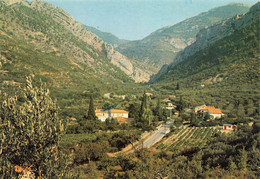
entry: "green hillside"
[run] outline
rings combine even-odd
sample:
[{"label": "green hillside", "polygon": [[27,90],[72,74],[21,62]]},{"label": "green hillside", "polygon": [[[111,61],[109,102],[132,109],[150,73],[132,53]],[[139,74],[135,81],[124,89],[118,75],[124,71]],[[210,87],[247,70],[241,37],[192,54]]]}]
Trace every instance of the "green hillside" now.
[{"label": "green hillside", "polygon": [[239,14],[246,13],[249,9],[248,5],[236,3],[233,3],[228,5],[212,9],[210,11],[202,13],[194,17],[185,20],[172,26],[165,27],[154,32],[152,34],[141,40],[136,41],[132,41],[125,44],[119,46],[118,50],[122,53],[133,58],[141,60],[153,65],[157,66],[159,69],[163,64],[167,64],[173,61],[177,53],[196,40],[195,39],[197,32],[204,27],[213,25],[215,23],[227,18],[233,17],[234,15]]},{"label": "green hillside", "polygon": [[112,92],[116,94],[124,94],[133,93],[133,90],[139,88],[134,84],[133,80],[117,67],[112,64],[105,56],[104,54],[82,40],[82,39],[71,32],[68,27],[56,21],[52,16],[59,12],[55,12],[56,9],[46,3],[41,4],[37,4],[36,8],[32,8],[22,4],[18,4],[6,5],[4,1],[0,1],[0,91],[10,94],[16,93],[20,86],[24,85],[25,80],[27,75],[34,75],[34,81],[39,83],[40,79],[46,83],[51,92],[52,97],[57,98],[59,105],[63,111],[70,111],[70,116],[76,116],[73,111],[85,113],[86,103],[88,99],[88,95],[92,94],[96,97],[108,92]]},{"label": "green hillside", "polygon": [[118,47],[116,46],[124,44],[130,41],[126,40],[120,39],[111,33],[101,31],[93,27],[89,26],[85,26],[88,30],[99,36],[101,39],[110,44],[114,46],[114,47]]},{"label": "green hillside", "polygon": [[218,41],[209,47],[205,50],[197,52],[195,55],[189,57],[178,64],[171,69],[168,70],[167,74],[164,75],[159,79],[160,83],[174,82],[176,83],[178,82],[190,88],[198,86],[201,84],[208,85],[216,85],[220,84],[225,85],[240,85],[248,83],[251,84],[257,84],[259,76],[259,20],[250,26],[246,28],[236,32],[230,36]]}]

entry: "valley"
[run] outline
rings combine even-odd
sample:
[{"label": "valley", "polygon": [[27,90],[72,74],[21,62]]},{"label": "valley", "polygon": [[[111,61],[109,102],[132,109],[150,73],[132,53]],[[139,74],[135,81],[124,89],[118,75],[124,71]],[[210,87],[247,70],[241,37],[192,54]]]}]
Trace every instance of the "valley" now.
[{"label": "valley", "polygon": [[260,153],[259,134],[260,130],[259,109],[260,90],[259,85],[259,60],[260,55],[259,46],[260,2],[253,5],[233,3],[211,9],[176,24],[159,29],[143,39],[135,41],[123,40],[111,34],[77,22],[68,12],[45,1],[0,0],[0,176],[10,178],[148,178],[258,178]]}]

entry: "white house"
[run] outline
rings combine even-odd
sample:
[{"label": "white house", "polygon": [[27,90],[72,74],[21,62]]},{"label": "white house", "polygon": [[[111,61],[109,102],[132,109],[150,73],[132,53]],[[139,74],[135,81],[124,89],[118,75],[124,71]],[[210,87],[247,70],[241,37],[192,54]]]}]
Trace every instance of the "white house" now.
[{"label": "white house", "polygon": [[213,117],[213,119],[220,118],[224,115],[221,110],[221,109],[213,107],[215,106],[210,106],[202,105],[203,106],[199,106],[195,107],[195,112],[197,112],[202,113],[203,119],[207,114]]},{"label": "white house", "polygon": [[[112,109],[110,110],[111,112],[111,117],[114,118],[128,118],[128,114],[130,113],[124,110],[118,109]],[[103,123],[108,117],[109,119],[109,116],[108,111],[103,111],[103,109],[99,109],[95,110],[96,115],[100,121],[101,120]]]}]

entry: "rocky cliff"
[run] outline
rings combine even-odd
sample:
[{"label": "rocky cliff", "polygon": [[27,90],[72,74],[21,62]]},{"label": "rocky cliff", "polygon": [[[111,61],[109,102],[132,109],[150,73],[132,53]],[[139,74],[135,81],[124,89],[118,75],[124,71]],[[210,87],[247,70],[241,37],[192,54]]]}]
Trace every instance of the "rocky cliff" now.
[{"label": "rocky cliff", "polygon": [[[14,6],[20,4],[37,11],[52,17],[56,22],[70,32],[76,37],[80,39],[106,56],[110,61],[110,62],[118,67],[125,73],[137,82],[141,82],[148,81],[150,76],[154,72],[147,68],[142,70],[142,65],[137,67],[133,61],[125,56],[114,50],[113,46],[105,42],[92,32],[87,30],[82,24],[74,20],[72,16],[62,9],[63,8],[56,7],[48,3],[43,1],[37,0],[32,1],[31,3],[26,1],[20,0],[4,0],[5,3],[10,6]],[[71,49],[75,49],[75,55],[80,57],[76,59],[81,62],[86,63],[91,66],[95,60],[89,56],[89,54],[84,52],[79,48],[74,46],[76,45],[68,41],[64,46],[67,50]],[[52,29],[53,32],[57,33],[55,29]]]}]

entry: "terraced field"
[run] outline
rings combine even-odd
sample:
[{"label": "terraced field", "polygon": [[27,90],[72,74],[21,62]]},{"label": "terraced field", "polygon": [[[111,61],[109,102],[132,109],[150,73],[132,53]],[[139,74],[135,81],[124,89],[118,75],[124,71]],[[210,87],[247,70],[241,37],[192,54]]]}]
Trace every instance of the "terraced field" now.
[{"label": "terraced field", "polygon": [[157,147],[157,149],[165,150],[168,151],[185,150],[196,147],[200,147],[204,146],[211,136],[212,136],[217,133],[221,133],[218,130],[210,127],[193,127],[189,128],[183,129],[178,129],[170,136]]}]

